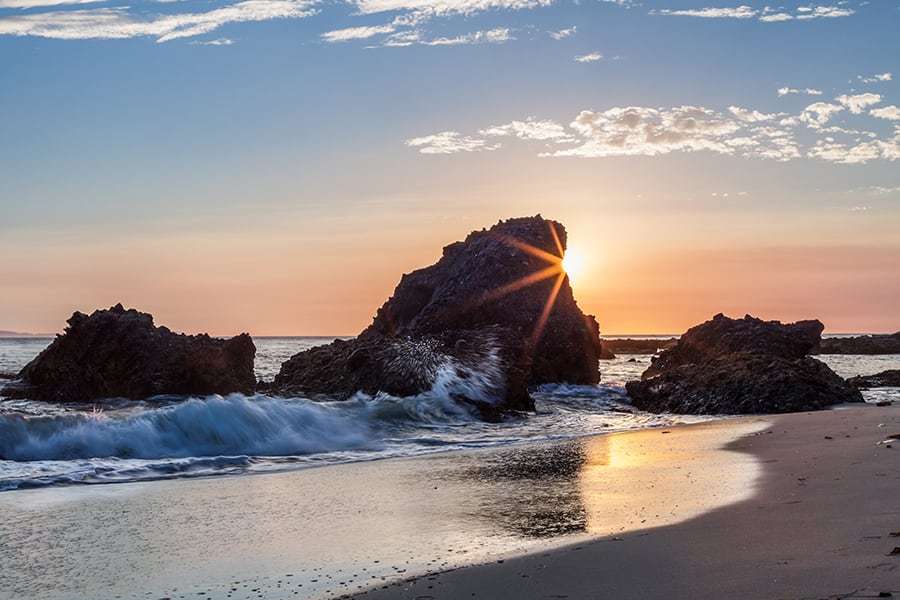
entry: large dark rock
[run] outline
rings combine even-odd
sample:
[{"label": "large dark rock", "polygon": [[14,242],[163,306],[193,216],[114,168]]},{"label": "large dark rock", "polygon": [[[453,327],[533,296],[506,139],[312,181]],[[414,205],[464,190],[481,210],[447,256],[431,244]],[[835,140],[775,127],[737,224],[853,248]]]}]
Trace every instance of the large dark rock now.
[{"label": "large dark rock", "polygon": [[60,402],[82,402],[106,398],[142,399],[162,394],[189,395],[223,394],[236,392],[251,393],[255,386],[254,366],[255,346],[249,335],[245,334],[226,340],[216,339],[204,334],[190,336],[171,332],[168,328],[154,326],[152,315],[124,308],[119,304],[107,310],[97,310],[89,316],[79,312],[73,314],[64,333],[19,373],[21,384],[10,388],[10,395],[25,396],[31,399]]},{"label": "large dark rock", "polygon": [[674,346],[652,359],[651,365],[639,381],[628,382],[625,387],[635,406],[644,410],[688,414],[776,413],[820,409],[836,403],[863,401],[861,395],[824,364],[805,355],[817,345],[824,326],[818,321],[802,321],[788,325],[775,321],[764,321],[748,316],[736,321],[720,314],[711,320],[687,331]]},{"label": "large dark rock", "polygon": [[463,241],[446,246],[438,263],[403,276],[392,297],[378,310],[372,324],[353,340],[341,341],[299,353],[284,364],[272,387],[279,394],[317,394],[345,399],[357,391],[405,396],[420,393],[440,384],[455,398],[476,404],[489,416],[497,411],[534,409],[527,386],[555,382],[590,384],[598,383],[599,329],[596,320],[580,311],[559,261],[566,245],[566,233],[562,225],[539,216],[502,221],[490,229],[473,232]]},{"label": "large dark rock", "polygon": [[859,388],[886,387],[900,387],[900,369],[887,370],[874,375],[864,376],[857,376],[847,380],[850,385]]},{"label": "large dark rock", "polygon": [[890,354],[900,354],[900,332],[888,335],[870,335],[842,338],[828,338],[822,339],[815,353],[822,354],[856,354],[867,355]]}]

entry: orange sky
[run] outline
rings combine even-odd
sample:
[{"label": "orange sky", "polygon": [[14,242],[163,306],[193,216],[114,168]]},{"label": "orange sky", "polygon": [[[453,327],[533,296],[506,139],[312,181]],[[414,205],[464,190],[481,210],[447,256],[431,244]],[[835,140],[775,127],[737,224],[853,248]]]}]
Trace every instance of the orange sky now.
[{"label": "orange sky", "polygon": [[[58,331],[72,310],[86,311],[120,302],[155,314],[156,320],[177,330],[225,335],[247,330],[254,335],[353,335],[368,324],[377,307],[387,298],[402,273],[431,263],[440,256],[441,247],[502,216],[535,213],[538,205],[516,210],[501,206],[448,215],[413,205],[409,211],[389,213],[374,208],[361,210],[353,217],[265,218],[218,223],[201,233],[189,224],[104,238],[90,228],[42,237],[43,243],[29,252],[27,259],[0,263],[0,280],[6,282],[0,300],[0,329],[46,332]],[[801,215],[788,214],[759,234],[758,215],[743,208],[712,213],[609,204],[591,211],[577,205],[542,212],[567,224],[570,242],[584,257],[584,270],[573,280],[577,300],[586,311],[596,314],[605,333],[677,333],[721,311],[737,317],[747,313],[780,320],[820,318],[831,332],[894,331],[900,329],[900,277],[896,277],[900,254],[891,220],[866,222],[866,238],[851,245],[840,241],[848,226],[847,215],[811,222]],[[22,242],[13,235],[0,240],[0,249],[9,257]]]}]

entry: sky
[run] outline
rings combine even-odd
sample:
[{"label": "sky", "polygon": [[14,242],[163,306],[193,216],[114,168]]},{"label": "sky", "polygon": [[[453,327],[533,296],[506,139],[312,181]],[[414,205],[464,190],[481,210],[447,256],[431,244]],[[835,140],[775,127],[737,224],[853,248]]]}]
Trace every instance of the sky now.
[{"label": "sky", "polygon": [[820,318],[830,333],[900,331],[900,3],[896,0],[794,2],[491,0],[0,0],[0,330],[57,332],[71,313],[122,303],[151,313],[172,329],[221,335],[346,335],[363,329],[405,272],[434,262],[444,246],[502,218],[540,213],[564,223],[583,267],[571,275],[577,300],[606,333],[677,333],[720,312],[785,320]]}]

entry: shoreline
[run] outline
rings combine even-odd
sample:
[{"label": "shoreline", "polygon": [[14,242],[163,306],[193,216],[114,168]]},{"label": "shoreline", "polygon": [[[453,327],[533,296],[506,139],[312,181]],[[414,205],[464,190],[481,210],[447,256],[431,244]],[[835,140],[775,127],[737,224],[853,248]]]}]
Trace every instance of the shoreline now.
[{"label": "shoreline", "polygon": [[[900,557],[891,553],[900,543],[900,510],[900,440],[889,446],[882,443],[887,436],[900,434],[900,407],[840,407],[829,411],[741,417],[719,421],[727,425],[762,419],[772,423],[765,430],[740,437],[723,448],[753,457],[763,466],[758,488],[749,498],[711,510],[683,522],[570,544],[559,548],[456,569],[369,590],[352,598],[380,599],[531,598],[635,598],[747,599],[870,598],[882,593],[900,594]],[[689,429],[703,425],[679,425],[670,429]]]}]

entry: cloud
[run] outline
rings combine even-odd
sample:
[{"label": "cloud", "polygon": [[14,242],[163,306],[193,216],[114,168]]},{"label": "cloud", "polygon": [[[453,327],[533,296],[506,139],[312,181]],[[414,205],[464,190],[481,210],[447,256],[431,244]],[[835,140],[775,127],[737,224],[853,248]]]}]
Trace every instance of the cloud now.
[{"label": "cloud", "polygon": [[452,154],[462,152],[470,152],[486,150],[494,150],[500,147],[499,145],[489,145],[485,140],[463,136],[459,132],[446,131],[435,134],[406,140],[406,146],[417,148],[421,154]]},{"label": "cloud", "polygon": [[773,114],[766,114],[758,111],[735,106],[729,106],[728,109],[736,118],[742,121],[751,123],[767,121],[781,115]]},{"label": "cloud", "polygon": [[382,25],[378,26],[365,26],[353,27],[330,31],[322,34],[321,37],[326,41],[331,43],[362,39],[366,39],[381,34],[390,33],[395,30],[394,25]]},{"label": "cloud", "polygon": [[761,11],[747,5],[742,5],[735,7],[711,7],[688,9],[653,9],[648,14],[670,16],[680,16],[715,19],[751,19],[758,18],[759,21],[768,23],[801,20],[843,17],[855,14],[854,10],[837,6],[805,6],[797,8],[796,13],[792,14],[784,11],[776,12],[770,7],[766,7]]},{"label": "cloud", "polygon": [[817,96],[822,95],[822,91],[817,89],[811,88],[800,89],[787,87],[783,87],[776,90],[779,97],[785,96],[791,94],[801,94]]},{"label": "cloud", "polygon": [[[847,128],[830,122],[840,113],[849,114],[857,107],[870,105],[872,98],[852,98],[844,104],[821,102],[810,104],[797,115],[770,113],[733,105],[722,111],[701,106],[650,107],[642,106],[611,107],[605,110],[583,110],[567,125],[554,120],[531,117],[485,128],[470,136],[451,131],[411,140],[406,143],[426,153],[448,153],[498,149],[496,138],[504,137],[542,146],[537,156],[595,158],[637,156],[658,156],[678,152],[705,152],[738,157],[788,161],[804,157],[844,164],[861,164],[875,160],[900,161],[900,126],[884,139],[873,132]],[[900,110],[893,106],[878,109],[891,117],[900,118]],[[813,131],[798,138],[804,124]]]},{"label": "cloud", "polygon": [[894,105],[887,106],[871,110],[869,114],[877,118],[895,121],[900,120],[900,108]]},{"label": "cloud", "polygon": [[103,2],[107,0],[0,0],[0,9],[7,8],[13,9],[17,8],[21,9],[25,9],[45,7],[61,5],[66,5],[89,4]]},{"label": "cloud", "polygon": [[494,126],[481,130],[480,134],[486,136],[513,136],[525,140],[536,140],[540,141],[553,140],[559,143],[573,140],[562,125],[550,120],[540,120],[530,117],[524,121],[513,121],[507,124]]},{"label": "cloud", "polygon": [[510,29],[506,28],[497,28],[490,30],[478,31],[450,38],[444,37],[418,42],[425,45],[438,46],[476,44],[488,43],[497,44],[503,43],[516,39],[510,35]]},{"label": "cloud", "polygon": [[516,10],[527,9],[551,5],[554,0],[351,0],[361,14],[371,14],[396,11],[408,13],[407,17],[402,20],[400,24],[413,25],[432,17],[456,14],[471,15],[480,12],[499,9]]},{"label": "cloud", "polygon": [[842,106],[824,102],[817,102],[806,107],[800,115],[799,119],[810,127],[818,129],[825,125],[833,116],[843,110]]},{"label": "cloud", "polygon": [[598,52],[593,52],[588,54],[577,56],[573,59],[577,62],[584,63],[597,62],[603,60],[603,55]]},{"label": "cloud", "polygon": [[219,38],[211,40],[207,41],[196,41],[190,42],[191,45],[214,46],[225,46],[234,45],[234,40],[227,38]]},{"label": "cloud", "polygon": [[857,77],[860,81],[864,83],[869,83],[886,82],[892,80],[892,72],[884,72],[886,73],[876,74],[870,77],[859,76]]},{"label": "cloud", "polygon": [[569,37],[575,34],[577,29],[577,25],[572,27],[548,32],[551,37],[556,40],[561,40]]},{"label": "cloud", "polygon": [[747,5],[730,8],[726,7],[712,7],[692,9],[659,9],[651,10],[650,14],[656,15],[675,16],[681,16],[705,18],[726,18],[747,19],[757,17],[758,11]]},{"label": "cloud", "polygon": [[868,107],[881,102],[882,98],[880,95],[872,93],[863,93],[852,95],[841,95],[835,99],[849,110],[852,114],[861,114]]},{"label": "cloud", "polygon": [[143,19],[129,14],[125,8],[104,8],[17,15],[0,19],[0,35],[31,36],[68,40],[83,39],[122,39],[138,37],[154,37],[160,43],[182,38],[188,38],[209,33],[228,23],[259,21],[287,18],[302,18],[315,14],[312,0],[245,0],[205,12],[172,14]]}]

